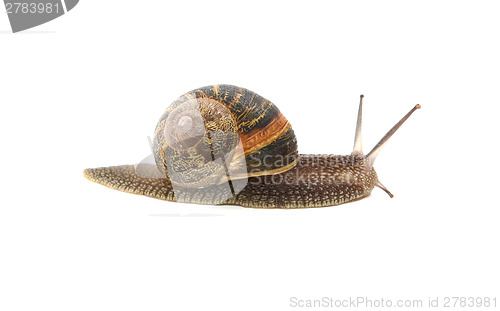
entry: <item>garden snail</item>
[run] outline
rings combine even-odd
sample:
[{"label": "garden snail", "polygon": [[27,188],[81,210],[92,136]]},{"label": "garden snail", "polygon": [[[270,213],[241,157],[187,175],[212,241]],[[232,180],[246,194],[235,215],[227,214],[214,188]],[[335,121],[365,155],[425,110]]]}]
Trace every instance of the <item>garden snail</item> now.
[{"label": "garden snail", "polygon": [[363,94],[360,100],[353,152],[349,155],[298,155],[297,140],[290,124],[274,104],[252,91],[231,85],[214,85],[197,89],[183,95],[169,106],[158,122],[153,139],[153,152],[156,165],[146,163],[89,169],[84,170],[84,177],[113,189],[170,201],[207,204],[237,205],[256,208],[302,208],[338,205],[368,197],[376,185],[392,197],[391,193],[381,184],[373,167],[374,160],[386,142],[420,105],[416,105],[395,125],[367,155],[363,155],[361,141],[362,107]]}]

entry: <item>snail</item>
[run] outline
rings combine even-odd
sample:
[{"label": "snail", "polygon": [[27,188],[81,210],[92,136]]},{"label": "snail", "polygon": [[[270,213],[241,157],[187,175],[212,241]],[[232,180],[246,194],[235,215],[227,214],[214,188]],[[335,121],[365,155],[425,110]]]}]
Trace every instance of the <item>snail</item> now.
[{"label": "snail", "polygon": [[144,161],[136,165],[127,165],[89,169],[84,170],[84,176],[90,180],[116,190],[169,201],[203,204],[232,205],[256,208],[301,208],[333,206],[366,198],[376,186],[381,188],[392,198],[392,194],[379,180],[373,166],[376,157],[389,139],[420,105],[416,105],[390,130],[368,154],[363,155],[361,138],[363,95],[360,96],[354,147],[351,155],[306,155],[298,153],[297,140],[290,123],[273,103],[250,90],[230,85],[212,85],[188,92],[173,102],[161,117],[155,129],[150,160],[154,158],[154,163]]}]

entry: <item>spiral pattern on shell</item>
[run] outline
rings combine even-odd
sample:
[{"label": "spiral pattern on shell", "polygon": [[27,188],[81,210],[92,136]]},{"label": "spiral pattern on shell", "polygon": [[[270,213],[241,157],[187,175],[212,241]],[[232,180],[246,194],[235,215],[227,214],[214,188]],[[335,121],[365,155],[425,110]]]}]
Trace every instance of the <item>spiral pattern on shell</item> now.
[{"label": "spiral pattern on shell", "polygon": [[154,135],[153,150],[158,169],[171,179],[172,183],[187,188],[202,188],[228,180],[244,179],[253,176],[270,175],[287,171],[295,166],[298,158],[297,140],[289,122],[273,103],[259,95],[246,89],[229,85],[214,85],[197,89],[185,94],[173,102],[166,110],[158,122]]}]

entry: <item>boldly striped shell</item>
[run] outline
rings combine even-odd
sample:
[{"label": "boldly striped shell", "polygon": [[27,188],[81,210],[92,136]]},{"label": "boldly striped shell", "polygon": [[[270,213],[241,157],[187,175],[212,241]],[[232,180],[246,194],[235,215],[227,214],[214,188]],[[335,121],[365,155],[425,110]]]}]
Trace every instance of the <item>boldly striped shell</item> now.
[{"label": "boldly striped shell", "polygon": [[[253,176],[269,175],[284,172],[294,167],[298,158],[297,143],[295,135],[289,122],[272,102],[249,90],[231,85],[214,85],[197,89],[185,94],[173,102],[167,109],[158,122],[155,132],[153,144],[154,155],[159,170],[169,176],[174,184],[197,188],[218,182],[220,175],[235,166],[246,166],[239,175],[231,174],[230,179],[247,178]],[[195,133],[187,139],[190,143],[184,144],[180,138],[186,129]],[[185,110],[198,109],[198,117],[189,114],[190,118],[183,116]],[[191,124],[198,118],[204,131]]]}]

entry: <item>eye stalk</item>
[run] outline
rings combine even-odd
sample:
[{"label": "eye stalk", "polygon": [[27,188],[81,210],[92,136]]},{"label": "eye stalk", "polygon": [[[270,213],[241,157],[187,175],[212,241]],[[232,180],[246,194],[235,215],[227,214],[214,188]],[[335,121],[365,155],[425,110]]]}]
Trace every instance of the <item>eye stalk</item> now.
[{"label": "eye stalk", "polygon": [[[412,113],[421,108],[422,107],[418,104],[412,109],[397,123],[386,134],[369,153],[365,156],[362,150],[362,113],[363,101],[364,95],[360,95],[360,99],[356,129],[354,147],[351,155],[359,155],[364,156],[366,160],[366,164],[367,168],[372,169],[376,158],[383,147],[394,134],[401,126],[411,115]],[[377,180],[375,185],[383,190],[392,198],[394,197],[392,193],[378,180]]]}]

